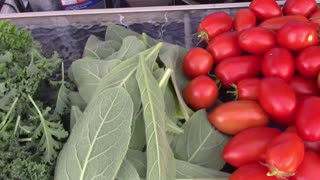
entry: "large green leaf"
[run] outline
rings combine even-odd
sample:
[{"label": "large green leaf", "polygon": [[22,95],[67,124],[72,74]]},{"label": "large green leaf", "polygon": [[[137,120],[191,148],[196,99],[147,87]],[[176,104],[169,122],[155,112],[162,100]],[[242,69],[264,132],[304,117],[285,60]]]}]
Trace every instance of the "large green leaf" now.
[{"label": "large green leaf", "polygon": [[59,155],[56,166],[55,175],[55,180],[80,180],[103,179],[114,179],[116,176],[124,159],[128,149],[131,133],[131,124],[133,112],[133,103],[128,93],[121,87],[116,88],[112,88],[102,91],[96,95],[94,97],[85,110],[80,120],[76,123],[70,136]]},{"label": "large green leaf", "polygon": [[96,36],[92,35],[88,38],[88,39],[85,46],[83,55],[84,57],[89,56],[93,58],[101,60],[106,58],[110,56],[115,52],[118,51],[121,45],[119,42],[111,40],[105,41],[103,41],[97,38]]},{"label": "large green leaf", "polygon": [[146,61],[141,60],[138,67],[136,75],[139,87],[142,100],[145,125],[146,138],[147,142],[147,176],[146,176],[148,180],[159,180],[166,179],[170,180],[175,178],[175,169],[174,156],[170,147],[168,140],[166,136],[166,129],[165,120],[166,116],[164,98],[160,88],[157,81],[154,77]]},{"label": "large green leaf", "polygon": [[139,113],[135,119],[134,117],[134,123],[132,126],[132,136],[130,142],[130,146],[129,144],[130,149],[141,150],[145,147],[146,143],[145,126],[144,120],[143,117],[143,113]]},{"label": "large green leaf", "polygon": [[77,121],[80,121],[78,120],[82,117],[83,113],[79,108],[78,106],[72,106],[70,112],[70,129],[72,130]]},{"label": "large green leaf", "polygon": [[225,163],[221,155],[225,145],[228,141],[228,137],[217,130],[211,125],[207,117],[207,114],[205,110],[200,110],[193,114],[190,120],[183,125],[184,133],[178,135],[176,141],[176,145],[174,149],[175,154],[177,159],[183,160],[191,163],[200,165],[206,167],[219,170],[223,167]]},{"label": "large green leaf", "polygon": [[117,175],[116,180],[140,180],[139,175],[137,172],[137,171],[133,165],[132,165],[130,161],[126,160],[124,160],[119,171]]},{"label": "large green leaf", "polygon": [[138,173],[141,178],[146,178],[147,166],[146,154],[144,152],[137,150],[129,149],[126,156],[126,159],[131,162],[133,166],[134,166]]},{"label": "large green leaf", "polygon": [[113,40],[119,42],[121,45],[123,40],[123,39],[129,36],[139,36],[139,34],[133,31],[129,30],[122,26],[114,24],[109,24],[111,25],[108,25],[105,37],[106,40]]}]

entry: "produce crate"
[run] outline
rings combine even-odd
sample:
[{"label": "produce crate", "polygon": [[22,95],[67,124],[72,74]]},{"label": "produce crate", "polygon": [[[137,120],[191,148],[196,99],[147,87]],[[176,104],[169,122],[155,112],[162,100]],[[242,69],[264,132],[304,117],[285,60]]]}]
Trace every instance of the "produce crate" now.
[{"label": "produce crate", "polygon": [[[244,7],[248,7],[249,3],[228,3],[218,4],[196,5],[172,6],[147,7],[139,8],[123,8],[107,9],[85,10],[63,11],[56,11],[29,13],[13,14],[5,14],[0,16],[0,19],[10,19],[19,26],[26,28],[32,32],[34,39],[40,42],[43,46],[45,54],[50,55],[56,50],[65,61],[67,69],[72,61],[81,57],[85,43],[89,36],[93,34],[99,37],[103,38],[108,24],[114,23],[123,25],[136,32],[144,32],[154,38],[162,38],[164,41],[180,45],[188,48],[196,46],[198,42],[196,35],[196,29],[201,19],[209,13],[222,10],[232,14],[238,9]],[[279,4],[283,4],[285,1],[279,1]]]}]

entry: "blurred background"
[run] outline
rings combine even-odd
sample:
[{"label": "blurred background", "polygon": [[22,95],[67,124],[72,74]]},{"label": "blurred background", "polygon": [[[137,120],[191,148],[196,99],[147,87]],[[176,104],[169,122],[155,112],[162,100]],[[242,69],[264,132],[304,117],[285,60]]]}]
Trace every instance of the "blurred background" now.
[{"label": "blurred background", "polygon": [[136,7],[159,6],[166,6],[185,5],[206,4],[221,3],[225,3],[240,2],[251,1],[249,0],[0,0],[0,13],[16,13],[31,12],[44,11],[67,10],[94,9],[101,8],[117,8]]}]

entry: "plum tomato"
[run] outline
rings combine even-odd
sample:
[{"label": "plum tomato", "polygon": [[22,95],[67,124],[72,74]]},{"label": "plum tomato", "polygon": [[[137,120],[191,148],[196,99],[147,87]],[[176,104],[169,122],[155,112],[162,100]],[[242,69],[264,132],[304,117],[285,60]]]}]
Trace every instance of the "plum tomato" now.
[{"label": "plum tomato", "polygon": [[282,10],[284,15],[304,15],[302,16],[309,17],[317,8],[317,4],[316,0],[286,0],[283,6],[283,8]]},{"label": "plum tomato", "polygon": [[284,16],[276,17],[265,20],[259,24],[259,27],[261,27],[275,31],[279,30],[281,27],[290,22],[307,22],[308,20],[305,16],[301,15],[286,15],[288,16]]},{"label": "plum tomato", "polygon": [[281,132],[278,128],[264,127],[255,127],[244,130],[237,134],[228,142],[224,148],[222,155],[223,159],[228,163],[235,167],[239,167],[247,164],[259,162],[265,162],[265,154],[267,146],[271,139],[272,139],[279,135]]},{"label": "plum tomato", "polygon": [[295,63],[294,58],[290,51],[285,48],[280,47],[276,47],[267,51],[264,56],[261,63],[262,70],[262,74],[266,77],[278,77],[286,81],[289,81],[292,77],[295,71]]},{"label": "plum tomato", "polygon": [[303,77],[300,75],[294,75],[289,81],[288,83],[289,85],[293,90],[296,94],[298,96],[311,96],[315,95],[316,96],[320,94],[320,92],[316,82],[314,79],[307,78]]},{"label": "plum tomato", "polygon": [[251,55],[241,55],[243,56],[238,56],[227,58],[225,59],[221,62],[215,67],[214,72],[216,76],[221,82],[224,87],[229,88],[231,87],[231,84],[235,84],[239,81],[246,78],[253,77],[258,77],[261,73],[261,61],[262,57],[261,56]]},{"label": "plum tomato", "polygon": [[319,112],[320,104],[320,97],[316,96],[310,96],[303,101],[301,105],[297,110],[296,121],[296,126],[298,134],[300,135],[303,140],[312,142],[316,141],[320,141],[320,110]]},{"label": "plum tomato", "polygon": [[283,80],[279,78],[274,77],[270,77],[268,78],[263,78],[260,83],[259,93],[258,98],[259,96],[259,102],[263,109],[273,117],[278,118],[280,119],[289,117],[295,112],[297,104],[297,100],[296,96],[294,92],[288,84]]},{"label": "plum tomato", "polygon": [[280,7],[278,3],[274,0],[252,0],[249,6],[249,9],[253,11],[258,19],[261,20],[265,20],[270,18],[277,17],[282,15],[282,12]]},{"label": "plum tomato", "polygon": [[183,91],[183,97],[185,101],[189,106],[195,110],[204,109],[208,109],[213,106],[216,101],[218,97],[219,91],[218,87],[215,81],[209,77],[207,76],[198,76],[189,82]]},{"label": "plum tomato", "polygon": [[318,75],[320,71],[320,46],[313,46],[304,49],[299,53],[296,59],[296,68],[299,74],[306,77],[312,78],[316,78]]},{"label": "plum tomato", "polygon": [[243,52],[238,42],[238,40],[239,32],[235,31],[231,32],[225,32],[216,36],[212,41],[210,41],[207,47],[207,49],[211,54],[217,63],[221,62],[224,59],[229,57],[238,56],[242,54]]},{"label": "plum tomato", "polygon": [[301,163],[304,157],[305,148],[303,140],[295,133],[291,132],[283,132],[269,142],[266,152],[266,165],[269,169],[268,176],[274,176],[280,179],[289,177],[294,175],[297,169]]},{"label": "plum tomato", "polygon": [[261,79],[253,77],[254,78],[246,78],[241,80],[235,85],[232,86],[236,89],[231,91],[232,90],[227,91],[227,93],[234,94],[237,100],[258,100],[258,93]]},{"label": "plum tomato", "polygon": [[229,180],[279,180],[279,179],[273,176],[269,176],[265,175],[268,173],[268,168],[259,163],[251,163],[253,164],[248,164],[240,167],[233,172],[229,178]]},{"label": "plum tomato", "polygon": [[276,36],[278,45],[283,47],[296,51],[304,49],[304,48],[316,45],[319,41],[318,32],[318,25],[312,22],[289,22],[283,26],[278,30]]},{"label": "plum tomato", "polygon": [[247,52],[257,55],[261,55],[265,54],[268,50],[276,46],[276,38],[275,34],[271,31],[267,29],[259,27],[254,27],[242,31],[239,36],[238,41],[241,48]]},{"label": "plum tomato", "polygon": [[183,62],[183,70],[186,76],[192,79],[193,78],[194,78],[201,75],[208,75],[208,74],[211,70],[214,64],[214,60],[210,53],[204,49],[199,47],[196,47],[189,50],[184,57]]},{"label": "plum tomato", "polygon": [[253,11],[252,11],[248,8],[242,8],[237,11],[234,16],[233,25],[235,31],[241,31],[250,28],[255,27],[257,23],[257,19]]},{"label": "plum tomato", "polygon": [[233,21],[231,16],[227,13],[223,11],[218,11],[220,12],[214,12],[208,15],[203,18],[198,26],[197,31],[198,29],[198,38],[202,41],[207,42],[211,41],[214,37],[223,32],[229,31],[232,29]]},{"label": "plum tomato", "polygon": [[258,102],[249,100],[238,100],[236,101],[230,101],[222,104],[217,107],[209,113],[208,117],[213,126],[225,134],[234,135],[246,129],[254,127],[262,126],[266,126],[269,121],[269,117],[267,113],[262,109]]},{"label": "plum tomato", "polygon": [[320,174],[320,156],[314,152],[310,151],[306,151],[304,155],[304,158],[302,162],[298,168],[295,175],[290,178],[290,180],[319,180]]}]

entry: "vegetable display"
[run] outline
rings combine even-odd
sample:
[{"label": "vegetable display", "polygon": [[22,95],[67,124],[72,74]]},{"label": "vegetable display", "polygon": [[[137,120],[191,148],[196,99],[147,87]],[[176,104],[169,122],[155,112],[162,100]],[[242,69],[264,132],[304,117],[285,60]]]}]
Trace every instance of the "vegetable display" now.
[{"label": "vegetable display", "polygon": [[50,57],[45,57],[42,52],[40,43],[36,42],[28,31],[19,29],[7,20],[0,23],[0,179],[17,180],[90,180],[94,179],[109,180],[281,180],[314,180],[319,179],[320,157],[320,40],[319,36],[320,24],[317,20],[320,16],[316,1],[287,0],[282,7],[274,0],[252,0],[247,8],[237,9],[233,16],[225,11],[215,11],[208,14],[194,28],[199,42],[196,46],[189,49],[154,38],[143,32],[138,33],[117,24],[107,24],[105,37],[90,36],[87,40],[81,58],[75,59],[67,70],[57,52]]}]

